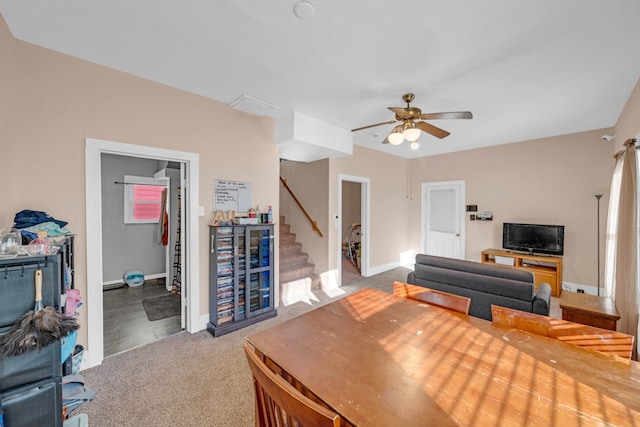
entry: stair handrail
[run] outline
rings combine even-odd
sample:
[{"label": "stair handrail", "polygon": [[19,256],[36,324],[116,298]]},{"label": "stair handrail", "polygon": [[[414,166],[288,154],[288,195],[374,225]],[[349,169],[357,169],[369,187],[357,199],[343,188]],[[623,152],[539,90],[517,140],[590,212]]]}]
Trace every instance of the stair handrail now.
[{"label": "stair handrail", "polygon": [[319,228],[317,226],[317,222],[312,219],[288,185],[286,180],[281,176],[280,175],[280,180],[291,195],[304,214],[312,225],[313,230],[317,232],[320,236],[321,237],[323,237],[323,235]]}]

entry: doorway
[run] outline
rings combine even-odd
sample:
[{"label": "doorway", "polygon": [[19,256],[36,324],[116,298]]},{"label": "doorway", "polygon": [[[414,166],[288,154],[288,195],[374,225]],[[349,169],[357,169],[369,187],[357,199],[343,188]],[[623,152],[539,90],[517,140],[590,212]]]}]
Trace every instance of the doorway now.
[{"label": "doorway", "polygon": [[[162,161],[150,158],[136,157],[103,153],[101,157],[102,203],[103,332],[105,357],[119,353],[160,340],[181,331],[184,326],[184,313],[180,288],[182,259],[181,255],[182,233],[178,228],[182,223],[179,196],[183,182],[181,173],[182,163]],[[135,276],[136,280],[127,280],[126,275]],[[167,221],[159,222],[160,216]]]},{"label": "doorway", "polygon": [[448,182],[422,183],[421,227],[423,231],[421,252],[426,254],[461,259],[465,258],[465,212],[464,208],[465,192],[465,181],[450,181]]},{"label": "doorway", "polygon": [[369,218],[369,199],[370,183],[369,178],[346,175],[339,175],[338,182],[338,219],[337,224],[341,239],[338,242],[338,267],[341,286],[362,276],[367,277],[369,264],[369,240],[368,236]]},{"label": "doorway", "polygon": [[182,214],[185,243],[182,269],[184,278],[182,285],[182,308],[186,314],[186,330],[193,333],[203,329],[199,316],[198,204],[197,197],[199,193],[199,154],[87,138],[85,144],[86,237],[87,271],[87,321],[88,347],[85,351],[86,368],[101,364],[104,357],[103,310],[102,280],[103,280],[101,172],[101,154],[111,154],[178,162],[184,165],[184,184],[182,188],[182,194],[184,210]]}]

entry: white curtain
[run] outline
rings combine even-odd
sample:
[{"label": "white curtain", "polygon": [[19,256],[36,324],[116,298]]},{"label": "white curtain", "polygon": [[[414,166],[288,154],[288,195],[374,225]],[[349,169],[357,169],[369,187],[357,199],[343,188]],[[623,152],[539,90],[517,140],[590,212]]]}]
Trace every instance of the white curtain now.
[{"label": "white curtain", "polygon": [[[625,149],[615,155],[616,162],[612,181],[607,226],[605,256],[605,296],[613,299],[621,317],[618,323],[618,330],[635,336],[636,350],[638,347],[638,320],[640,308],[640,292],[638,288],[638,229],[637,166],[634,140],[630,140],[625,143]],[[634,359],[638,357],[635,351]]]}]

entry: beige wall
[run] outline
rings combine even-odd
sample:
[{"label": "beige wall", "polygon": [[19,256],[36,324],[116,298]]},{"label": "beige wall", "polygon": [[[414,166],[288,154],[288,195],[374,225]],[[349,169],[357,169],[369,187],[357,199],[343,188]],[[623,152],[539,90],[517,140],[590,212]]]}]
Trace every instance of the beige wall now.
[{"label": "beige wall", "polygon": [[15,190],[11,184],[16,179],[21,171],[20,162],[16,157],[14,147],[11,142],[14,138],[14,126],[15,118],[14,114],[15,98],[15,50],[13,40],[0,14],[0,59],[0,104],[0,150],[1,154],[0,169],[0,190],[0,228],[11,226],[14,212],[7,212],[3,207],[13,196]]},{"label": "beige wall", "polygon": [[[523,142],[418,159],[413,161],[413,200],[410,207],[410,247],[420,248],[420,184],[426,182],[461,180],[466,181],[466,204],[477,204],[479,211],[493,211],[494,221],[470,221],[467,214],[466,227],[466,259],[480,261],[480,251],[487,248],[500,248],[502,244],[502,222],[515,222],[565,225],[564,281],[595,286],[597,282],[597,203],[594,193],[608,189],[613,168],[610,143],[602,141],[601,137],[607,129]],[[601,234],[604,230],[607,199],[606,193],[601,200]]]},{"label": "beige wall", "polygon": [[[421,205],[421,183],[460,180],[466,181],[466,204],[477,204],[480,211],[489,210],[495,214],[492,222],[470,221],[467,215],[466,230],[466,259],[479,260],[482,249],[501,246],[502,222],[515,221],[566,225],[564,282],[595,286],[597,282],[597,201],[593,194],[601,192],[605,194],[600,203],[602,245],[608,197],[607,193],[612,171],[611,144],[601,140],[603,133],[612,133],[612,128],[593,131],[424,158],[409,161],[355,145],[353,156],[331,160],[329,195],[329,214],[337,210],[337,181],[339,173],[371,178],[371,256],[370,265],[375,272],[399,260],[402,254],[419,252],[421,247],[420,213]],[[337,232],[331,234],[328,253],[330,269],[336,268],[333,250],[341,237]]]},{"label": "beige wall", "polygon": [[280,206],[281,212],[286,213],[286,221],[291,227],[291,231],[296,234],[296,241],[303,244],[303,251],[309,254],[309,262],[315,264],[315,274],[323,274],[328,268],[327,262],[328,236],[331,231],[328,226],[329,222],[329,213],[327,204],[329,161],[325,160],[306,163],[291,161],[285,161],[280,164],[280,174],[287,182],[293,193],[313,220],[316,221],[318,229],[322,232],[323,237],[314,231],[311,224],[290,194],[282,184],[280,188]]},{"label": "beige wall", "polygon": [[[208,313],[208,291],[207,224],[211,221],[213,181],[217,178],[252,182],[253,204],[274,205],[274,215],[278,215],[279,195],[278,188],[279,152],[273,141],[274,124],[272,119],[257,117],[233,110],[224,104],[15,40],[10,35],[4,23],[0,21],[0,91],[0,112],[15,109],[15,115],[9,113],[7,123],[2,122],[2,140],[3,164],[11,168],[9,173],[3,171],[2,202],[0,209],[0,226],[11,226],[15,212],[26,208],[46,211],[51,215],[69,222],[69,227],[76,235],[76,284],[86,296],[85,186],[84,147],[86,137],[197,153],[200,157],[200,184],[199,204],[204,206],[206,215],[200,219],[200,314]],[[86,327],[81,329],[81,342],[86,343]],[[82,310],[80,322],[85,327],[86,313]],[[242,139],[234,135],[237,128],[242,128]]]},{"label": "beige wall", "polygon": [[281,175],[288,181],[296,195],[318,224],[324,235],[323,239],[314,233],[285,190],[281,190],[281,211],[287,215],[287,223],[292,224],[292,231],[297,234],[297,241],[302,242],[304,251],[310,254],[310,261],[316,265],[316,273],[322,276],[324,286],[335,286],[337,263],[343,234],[341,229],[336,229],[332,215],[338,213],[338,179],[341,174],[370,180],[370,270],[369,274],[374,274],[399,264],[401,254],[407,250],[407,198],[409,193],[407,175],[407,160],[355,145],[353,155],[310,163],[288,162],[281,163]]},{"label": "beige wall", "polygon": [[[364,238],[369,240],[369,260],[370,274],[385,270],[389,266],[398,265],[401,256],[407,249],[407,201],[410,194],[407,177],[408,160],[355,145],[353,155],[330,160],[329,191],[329,214],[338,213],[338,185],[339,174],[369,179],[370,191],[370,204],[369,235]],[[337,257],[342,237],[341,231],[332,226],[329,242],[329,269],[337,269]]]}]

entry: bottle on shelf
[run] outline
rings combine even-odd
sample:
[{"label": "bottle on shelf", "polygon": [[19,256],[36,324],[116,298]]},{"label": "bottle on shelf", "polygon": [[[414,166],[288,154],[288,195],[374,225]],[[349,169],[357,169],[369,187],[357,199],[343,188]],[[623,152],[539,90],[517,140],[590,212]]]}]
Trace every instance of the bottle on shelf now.
[{"label": "bottle on shelf", "polygon": [[258,224],[260,224],[262,222],[261,219],[261,213],[259,204],[257,205],[256,206],[256,215]]},{"label": "bottle on shelf", "polygon": [[29,243],[28,248],[28,253],[33,256],[42,255],[50,255],[51,251],[50,243],[46,240],[47,234],[46,232],[38,232],[37,237]]},{"label": "bottle on shelf", "polygon": [[273,222],[273,214],[272,207],[270,204],[268,207],[268,218],[267,222],[268,224],[272,224]]}]

